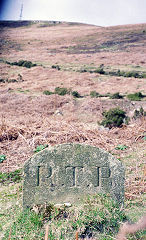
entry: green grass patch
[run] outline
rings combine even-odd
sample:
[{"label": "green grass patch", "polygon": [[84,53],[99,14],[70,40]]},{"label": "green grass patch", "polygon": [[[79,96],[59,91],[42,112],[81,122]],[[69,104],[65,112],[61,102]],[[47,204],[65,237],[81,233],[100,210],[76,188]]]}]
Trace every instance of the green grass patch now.
[{"label": "green grass patch", "polygon": [[143,99],[144,97],[144,95],[140,92],[135,92],[137,93],[129,94],[128,93],[127,98],[132,101],[139,101]]},{"label": "green grass patch", "polygon": [[46,145],[39,145],[34,149],[34,153],[40,152],[41,151],[48,147],[48,144],[44,144]]},{"label": "green grass patch", "polygon": [[123,145],[119,145],[114,149],[119,150],[126,150],[128,147],[129,146]]},{"label": "green grass patch", "polygon": [[17,169],[19,170],[16,170],[12,172],[6,173],[1,173],[0,171],[0,183],[7,184],[11,183],[14,182],[12,183],[20,182],[22,179],[22,169]]},{"label": "green grass patch", "polygon": [[6,155],[1,154],[0,157],[0,163],[2,163],[5,159],[6,161]]},{"label": "green grass patch", "polygon": [[[11,230],[11,240],[22,239],[26,240],[31,239],[31,240],[43,239],[44,235],[44,231],[42,228],[43,223],[42,222],[42,217],[34,212],[28,209],[19,214],[15,219],[15,220],[12,225]],[[3,240],[8,239],[10,230],[10,227],[6,232],[4,238],[3,236]]]}]

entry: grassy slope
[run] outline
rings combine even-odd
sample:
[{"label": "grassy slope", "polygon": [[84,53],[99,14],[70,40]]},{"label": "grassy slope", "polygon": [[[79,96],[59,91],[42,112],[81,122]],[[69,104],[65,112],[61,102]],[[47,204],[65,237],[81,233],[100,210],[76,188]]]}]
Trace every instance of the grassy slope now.
[{"label": "grassy slope", "polygon": [[[17,82],[8,81],[1,83],[0,100],[2,106],[1,113],[1,134],[14,136],[15,141],[7,140],[0,142],[1,153],[6,155],[7,159],[0,165],[1,171],[10,171],[22,166],[25,160],[31,156],[35,147],[40,144],[49,144],[53,145],[59,143],[76,141],[91,144],[102,147],[114,154],[126,165],[126,192],[125,211],[128,217],[133,221],[137,221],[143,214],[145,210],[145,168],[144,164],[145,160],[145,142],[144,138],[145,124],[144,119],[132,120],[129,126],[123,128],[107,131],[97,127],[97,120],[100,121],[102,117],[102,111],[118,105],[125,110],[130,117],[134,110],[141,106],[145,109],[145,101],[132,102],[125,100],[95,99],[91,99],[89,95],[90,91],[95,90],[102,94],[119,92],[124,95],[135,92],[140,91],[145,95],[146,91],[144,84],[145,79],[135,78],[115,77],[86,72],[80,73],[83,69],[92,70],[103,64],[106,71],[114,71],[120,69],[122,71],[134,71],[142,73],[146,73],[146,63],[144,51],[145,45],[145,24],[139,25],[120,26],[107,28],[99,28],[95,26],[83,25],[78,24],[70,25],[66,23],[48,24],[38,23],[21,27],[2,28],[0,43],[2,47],[0,67],[2,79],[16,79]],[[22,208],[21,183],[4,186],[1,184],[0,195],[0,229],[1,233],[0,238],[13,225],[12,222],[21,214]],[[71,96],[59,96],[55,95],[47,96],[42,95],[44,90],[48,90],[53,91],[58,86],[70,88],[80,93],[85,98],[75,99]],[[5,60],[12,62],[21,59],[29,60],[40,65],[36,67],[29,69],[17,66],[11,66],[5,63]],[[126,150],[114,150],[118,144],[129,146]],[[62,70],[52,69],[52,65],[59,65]],[[55,114],[56,110],[62,112],[64,116]],[[136,239],[142,239],[144,235],[142,234]],[[23,81],[20,80],[19,73],[22,77]]]}]

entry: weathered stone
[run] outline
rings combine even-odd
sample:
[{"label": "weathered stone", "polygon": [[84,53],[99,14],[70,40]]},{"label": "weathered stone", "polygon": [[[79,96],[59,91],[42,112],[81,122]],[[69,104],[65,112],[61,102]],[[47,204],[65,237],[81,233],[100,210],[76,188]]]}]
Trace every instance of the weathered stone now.
[{"label": "weathered stone", "polygon": [[31,159],[27,161],[24,167],[24,175],[23,198],[23,204],[24,208],[33,206],[34,204],[55,203],[60,203],[62,204],[66,202],[75,203],[80,201],[84,196],[89,194],[104,193],[109,193],[112,197],[114,199],[121,203],[124,201],[124,168],[121,162],[113,157],[112,155],[105,151],[99,148],[87,145],[79,144],[63,144],[48,148],[34,155]]}]

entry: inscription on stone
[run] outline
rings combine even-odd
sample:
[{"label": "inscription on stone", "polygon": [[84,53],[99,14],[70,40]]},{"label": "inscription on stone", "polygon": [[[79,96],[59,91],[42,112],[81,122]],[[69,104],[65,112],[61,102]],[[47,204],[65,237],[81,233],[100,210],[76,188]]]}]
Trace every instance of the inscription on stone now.
[{"label": "inscription on stone", "polygon": [[99,148],[87,145],[77,144],[63,144],[57,146],[46,149],[33,156],[30,160],[27,161],[24,167],[23,201],[24,208],[33,206],[35,204],[53,203],[74,202],[79,201],[86,195],[100,193],[98,192],[108,193],[115,199],[122,203],[124,199],[124,168],[121,162],[117,160],[110,154]]}]

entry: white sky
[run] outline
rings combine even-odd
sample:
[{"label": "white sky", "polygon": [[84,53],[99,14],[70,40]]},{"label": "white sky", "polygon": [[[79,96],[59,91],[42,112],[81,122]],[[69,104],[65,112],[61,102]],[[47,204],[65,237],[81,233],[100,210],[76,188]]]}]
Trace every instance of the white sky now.
[{"label": "white sky", "polygon": [[93,24],[103,26],[105,26],[140,23],[146,23],[146,0],[4,0],[5,3],[2,9],[1,8],[0,20],[19,20],[21,5],[23,2],[23,13],[22,20],[49,20],[79,22]]}]

